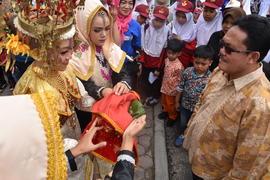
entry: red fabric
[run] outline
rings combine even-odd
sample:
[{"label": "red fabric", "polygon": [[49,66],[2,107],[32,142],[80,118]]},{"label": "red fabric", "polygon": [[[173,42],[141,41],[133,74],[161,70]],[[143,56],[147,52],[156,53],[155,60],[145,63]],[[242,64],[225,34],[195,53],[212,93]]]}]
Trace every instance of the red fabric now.
[{"label": "red fabric", "polygon": [[144,17],[149,18],[149,6],[148,6],[144,4],[138,4],[140,5],[136,6],[135,11],[139,13],[140,15]]},{"label": "red fabric", "polygon": [[157,5],[157,7],[156,5],[153,11],[153,14],[154,16],[159,18],[162,19],[166,20],[169,14],[169,9],[165,6],[161,5]]},{"label": "red fabric", "polygon": [[193,65],[193,60],[194,52],[196,48],[196,40],[194,40],[189,43],[187,43],[186,42],[185,47],[181,52],[180,56],[178,58],[181,62],[186,70],[187,67],[189,67]]},{"label": "red fabric", "polygon": [[189,13],[187,12],[192,12],[194,8],[194,7],[193,3],[187,0],[183,0],[179,2],[177,6],[177,8],[175,8],[175,10],[184,12]]},{"label": "red fabric", "polygon": [[141,57],[138,61],[139,62],[143,63],[143,66],[149,68],[159,68],[163,67],[164,63],[165,55],[165,49],[163,49],[161,53],[160,57],[153,57],[148,55],[144,52],[142,52]]},{"label": "red fabric", "polygon": [[[97,150],[92,153],[103,159],[104,159],[113,164],[115,164],[117,160],[118,153],[120,149],[122,141],[122,137],[123,133],[128,126],[133,120],[132,116],[128,113],[129,107],[132,101],[132,100],[139,99],[139,96],[135,92],[131,92],[126,94],[119,96],[113,93],[97,102],[93,105],[92,110],[92,120],[87,126],[85,130],[82,135],[82,136],[87,132],[85,131],[90,129],[95,119],[98,118],[97,126],[101,126],[104,128],[97,132],[93,139],[94,144],[104,141],[108,142],[106,146]],[[137,163],[137,143],[135,140],[134,143],[135,145],[133,150],[135,157]]]},{"label": "red fabric", "polygon": [[213,8],[216,8],[214,9],[219,8],[224,4],[224,0],[206,0],[203,4],[206,6]]}]

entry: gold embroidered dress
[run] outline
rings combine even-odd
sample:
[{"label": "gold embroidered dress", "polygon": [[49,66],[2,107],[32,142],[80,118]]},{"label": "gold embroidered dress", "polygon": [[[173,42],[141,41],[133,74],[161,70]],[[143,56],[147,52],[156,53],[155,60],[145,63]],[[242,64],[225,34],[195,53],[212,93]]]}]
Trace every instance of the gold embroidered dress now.
[{"label": "gold embroidered dress", "polygon": [[27,94],[38,93],[47,91],[51,91],[55,99],[57,99],[57,110],[60,117],[60,121],[62,132],[64,137],[68,137],[78,139],[80,135],[80,130],[78,122],[75,116],[74,107],[75,103],[78,102],[80,97],[81,97],[79,89],[76,78],[70,66],[68,66],[66,70],[61,72],[62,71],[47,72],[42,68],[40,67],[34,62],[27,70],[20,79],[16,85],[14,92],[13,90],[14,95],[23,94]]},{"label": "gold embroidered dress", "polygon": [[[79,124],[74,111],[75,105],[81,109],[90,111],[90,108],[94,100],[85,93],[83,86],[76,78],[71,67],[69,66],[64,70],[61,71],[57,69],[61,62],[55,49],[58,48],[57,43],[63,40],[71,40],[75,34],[74,17],[73,11],[77,4],[72,0],[65,0],[65,4],[61,1],[44,1],[41,5],[39,1],[32,5],[32,0],[21,0],[16,3],[18,11],[18,15],[14,20],[14,24],[18,30],[25,35],[32,38],[36,44],[32,46],[30,54],[36,61],[30,66],[20,79],[16,85],[14,92],[15,95],[22,94],[26,94],[50,92],[55,100],[55,104],[59,117],[59,121],[64,144],[64,152],[76,146],[81,133]],[[91,179],[92,171],[92,164],[88,155],[82,155],[75,158],[78,170],[71,171],[67,158],[68,179],[72,180]],[[55,175],[52,179],[59,179]]]}]

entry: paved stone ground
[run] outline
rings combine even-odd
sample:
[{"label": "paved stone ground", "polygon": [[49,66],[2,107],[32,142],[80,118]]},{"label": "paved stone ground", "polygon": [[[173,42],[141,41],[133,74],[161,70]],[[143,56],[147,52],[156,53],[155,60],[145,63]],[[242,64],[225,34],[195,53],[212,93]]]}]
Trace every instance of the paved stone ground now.
[{"label": "paved stone ground", "polygon": [[153,129],[154,125],[153,116],[153,108],[145,108],[147,115],[147,122],[145,127],[143,131],[139,134],[137,139],[138,141],[139,160],[139,164],[138,168],[135,169],[135,175],[134,180],[154,180],[154,151],[153,153],[154,148],[154,144]]},{"label": "paved stone ground", "polygon": [[188,158],[187,151],[181,147],[176,147],[174,146],[175,140],[177,136],[177,130],[176,125],[173,127],[165,127],[166,137],[166,141],[168,160],[168,164],[169,174],[170,180],[192,180],[191,167],[188,161]]}]

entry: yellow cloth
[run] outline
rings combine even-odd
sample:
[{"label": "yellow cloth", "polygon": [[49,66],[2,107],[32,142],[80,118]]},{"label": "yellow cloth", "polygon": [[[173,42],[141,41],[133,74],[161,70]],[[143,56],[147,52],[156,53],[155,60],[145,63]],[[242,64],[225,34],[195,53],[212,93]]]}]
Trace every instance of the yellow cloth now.
[{"label": "yellow cloth", "polygon": [[198,176],[206,180],[235,179],[261,179],[268,171],[270,148],[270,84],[260,67],[255,71],[237,79],[228,81],[227,74],[218,69],[213,73],[207,86],[201,97],[189,122],[184,143],[184,147],[189,150],[189,158],[192,165],[192,171]]},{"label": "yellow cloth", "polygon": [[54,96],[57,100],[57,109],[59,114],[66,116],[72,116],[73,112],[72,102],[74,98],[80,98],[79,88],[77,83],[75,74],[74,74],[72,69],[69,65],[65,71],[59,72],[57,76],[50,76],[46,77],[43,69],[36,65],[36,61],[33,64],[29,66],[27,70],[20,79],[16,85],[13,92],[15,95],[20,94],[38,93],[46,91],[52,91]]}]

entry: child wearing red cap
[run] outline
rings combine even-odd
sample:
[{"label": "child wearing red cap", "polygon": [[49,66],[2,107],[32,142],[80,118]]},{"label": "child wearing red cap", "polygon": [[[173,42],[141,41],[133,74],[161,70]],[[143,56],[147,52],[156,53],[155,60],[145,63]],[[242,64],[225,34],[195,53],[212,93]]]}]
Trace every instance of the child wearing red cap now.
[{"label": "child wearing red cap", "polygon": [[206,0],[204,3],[203,14],[201,15],[200,16],[196,25],[197,32],[196,34],[197,42],[197,46],[204,45],[206,45],[208,42],[212,33],[213,33],[222,29],[222,22],[223,16],[222,18],[222,13],[220,10],[220,8],[223,4],[224,0]]},{"label": "child wearing red cap", "polygon": [[168,26],[170,30],[170,37],[179,39],[183,41],[185,45],[185,47],[182,51],[180,56],[178,57],[180,61],[181,61],[185,68],[192,66],[193,58],[193,53],[196,47],[196,43],[195,39],[196,33],[195,25],[193,21],[193,16],[192,12],[194,8],[194,6],[191,1],[185,0],[181,0],[178,4],[173,15],[173,20]]},{"label": "child wearing red cap", "polygon": [[167,7],[158,5],[154,8],[153,15],[151,19],[150,23],[142,26],[142,48],[143,52],[142,52],[140,60],[139,59],[140,65],[140,70],[139,74],[141,79],[141,89],[147,98],[145,103],[150,106],[158,103],[159,101],[161,82],[161,78],[158,78],[163,64],[165,52],[164,49],[166,46],[166,41],[167,43],[169,29],[166,25],[166,21],[169,14],[169,11]]},{"label": "child wearing red cap", "polygon": [[136,19],[139,24],[141,25],[146,23],[146,21],[149,17],[149,7],[147,5],[141,4],[139,5],[135,8],[135,12],[138,12],[139,14]]}]

